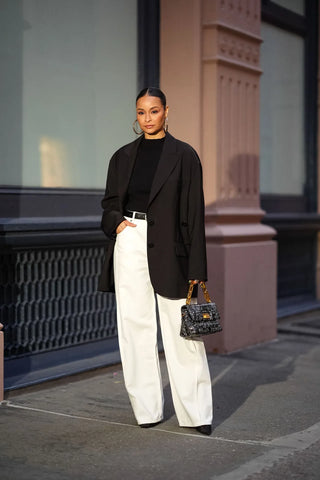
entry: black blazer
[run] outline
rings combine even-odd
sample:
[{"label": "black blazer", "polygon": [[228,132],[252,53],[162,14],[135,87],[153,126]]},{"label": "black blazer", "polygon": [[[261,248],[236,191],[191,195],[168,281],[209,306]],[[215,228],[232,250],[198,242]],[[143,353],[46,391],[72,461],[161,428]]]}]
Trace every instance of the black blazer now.
[{"label": "black blazer", "polygon": [[[155,292],[163,296],[173,298],[181,298],[186,297],[189,279],[207,280],[207,269],[204,218],[204,204],[202,182],[202,170],[199,157],[190,145],[176,139],[167,132],[162,152],[152,185],[147,211],[147,252],[150,277]],[[99,281],[99,291],[114,291],[113,260],[113,252],[117,236],[115,232],[117,227],[124,219],[123,213],[126,200],[126,195],[138,148],[142,137],[119,149],[111,158],[108,171],[105,195],[102,201],[103,213],[101,226],[108,239],[105,258]]]}]

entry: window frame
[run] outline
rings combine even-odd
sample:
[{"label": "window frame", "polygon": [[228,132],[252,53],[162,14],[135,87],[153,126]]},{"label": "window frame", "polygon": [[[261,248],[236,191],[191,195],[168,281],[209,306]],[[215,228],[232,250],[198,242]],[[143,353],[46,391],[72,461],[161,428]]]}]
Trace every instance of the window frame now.
[{"label": "window frame", "polygon": [[[100,215],[99,205],[103,190],[94,188],[32,187],[5,185],[0,185],[0,218],[43,217],[41,219],[55,217],[75,217]],[[138,56],[137,60],[138,70],[138,90],[148,85],[159,86],[159,40],[160,4],[159,0],[137,0]]]},{"label": "window frame", "polygon": [[302,16],[279,5],[270,0],[262,0],[261,11],[262,21],[278,27],[288,32],[294,33],[304,38],[304,77],[305,81],[304,88],[304,142],[306,181],[303,195],[261,194],[261,206],[268,213],[281,213],[286,212],[290,213],[317,212],[317,192],[318,188],[317,181],[317,103],[318,87],[317,83],[318,61],[318,4],[316,0],[305,0],[305,15]]}]

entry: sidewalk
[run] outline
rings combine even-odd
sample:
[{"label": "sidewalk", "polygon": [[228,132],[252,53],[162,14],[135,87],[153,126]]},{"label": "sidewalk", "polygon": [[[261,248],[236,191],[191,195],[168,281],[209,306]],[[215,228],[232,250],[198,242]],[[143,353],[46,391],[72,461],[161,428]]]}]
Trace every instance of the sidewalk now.
[{"label": "sidewalk", "polygon": [[224,480],[320,479],[320,469],[320,337],[293,333],[281,333],[276,341],[243,350],[230,355],[209,355],[215,406],[214,430],[211,437],[202,436],[191,429],[179,428],[173,410],[167,374],[163,357],[161,361],[166,402],[164,422],[153,429],[145,430],[136,426],[124,387],[122,371],[119,365],[16,391],[8,392],[0,409],[0,480],[103,480],[213,479]]}]

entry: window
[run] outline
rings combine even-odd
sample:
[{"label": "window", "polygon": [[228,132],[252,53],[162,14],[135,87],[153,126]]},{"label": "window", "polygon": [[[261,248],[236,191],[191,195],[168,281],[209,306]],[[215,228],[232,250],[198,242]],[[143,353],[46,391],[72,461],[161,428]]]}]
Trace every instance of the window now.
[{"label": "window", "polygon": [[305,11],[305,0],[274,0],[274,3],[294,12],[301,15],[304,15]]},{"label": "window", "polygon": [[278,1],[262,0],[262,32],[261,62],[263,73],[261,79],[261,107],[260,111],[261,145],[260,178],[262,207],[268,212],[286,212],[299,213],[317,210],[317,89],[318,51],[318,0],[292,0],[284,0]]},{"label": "window", "polygon": [[306,174],[305,167],[306,163],[304,148],[304,39],[295,34],[263,22],[261,32],[263,40],[261,51],[261,61],[263,73],[261,80],[261,123],[260,127],[261,135],[261,159],[260,164],[261,180],[260,185],[261,193],[303,195],[305,186]]},{"label": "window", "polygon": [[137,2],[133,0],[18,0],[11,2],[0,0],[1,17],[0,42],[0,54],[2,69],[2,80],[0,86],[0,102],[2,114],[0,118],[0,156],[2,164],[0,184],[8,186],[92,188],[104,188],[107,159],[120,146],[134,138],[131,127],[135,114],[134,101],[137,91]]}]

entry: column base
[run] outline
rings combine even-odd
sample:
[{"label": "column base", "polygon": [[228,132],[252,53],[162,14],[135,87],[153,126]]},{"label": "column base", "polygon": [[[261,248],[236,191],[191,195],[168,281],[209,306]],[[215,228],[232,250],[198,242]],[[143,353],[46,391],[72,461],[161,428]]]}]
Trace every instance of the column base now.
[{"label": "column base", "polygon": [[215,353],[228,353],[252,345],[272,340],[277,336],[277,316],[276,273],[277,247],[275,242],[271,240],[237,243],[215,244],[207,244],[208,264],[208,291],[218,306],[222,320],[223,332],[206,337],[205,342],[207,351]]}]

